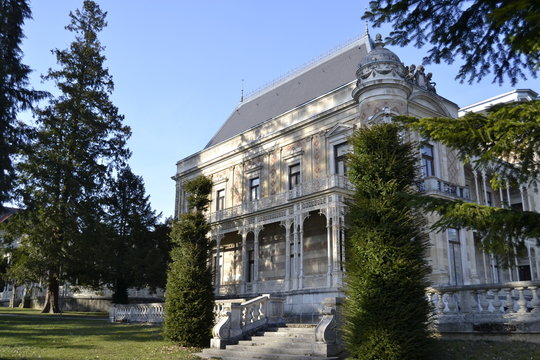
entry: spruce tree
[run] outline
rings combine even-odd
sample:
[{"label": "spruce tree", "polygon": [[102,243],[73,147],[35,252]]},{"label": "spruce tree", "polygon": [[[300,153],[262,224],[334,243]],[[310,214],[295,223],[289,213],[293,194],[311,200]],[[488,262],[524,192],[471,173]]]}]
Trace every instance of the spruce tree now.
[{"label": "spruce tree", "polygon": [[401,141],[398,126],[390,124],[383,124],[357,130],[350,139],[354,149],[349,162],[349,178],[356,188],[355,197],[351,200],[348,219],[350,231],[347,241],[346,303],[345,310],[345,337],[348,352],[353,359],[416,360],[428,358],[430,342],[427,329],[430,310],[425,294],[429,269],[425,261],[428,239],[423,230],[425,224],[420,214],[404,200],[404,195],[413,193],[417,170],[418,159],[412,144]]},{"label": "spruce tree", "polygon": [[166,259],[168,247],[163,247],[155,233],[157,225],[158,217],[149,202],[149,196],[145,194],[145,189],[143,179],[133,173],[128,166],[119,171],[117,177],[110,181],[109,192],[105,207],[106,211],[105,222],[107,229],[107,236],[102,237],[98,251],[103,255],[98,260],[101,272],[101,281],[113,290],[112,303],[128,304],[128,288],[133,287],[141,288],[147,286],[156,287],[163,284],[148,283],[154,281],[155,275],[149,273],[156,270],[153,264],[158,262],[162,272],[166,272]]},{"label": "spruce tree", "polygon": [[168,273],[166,292],[164,332],[166,338],[183,346],[203,347],[208,346],[214,319],[213,311],[214,297],[212,282],[212,272],[209,262],[210,243],[207,235],[210,229],[204,213],[207,209],[212,183],[208,178],[201,176],[186,183],[184,189],[189,195],[188,201],[189,209],[173,226],[171,237],[176,246],[171,251],[171,263]]},{"label": "spruce tree", "polygon": [[32,90],[28,88],[29,83],[28,79],[31,69],[21,61],[23,56],[20,46],[24,37],[22,26],[25,20],[31,18],[31,11],[26,0],[0,0],[0,211],[2,207],[2,203],[10,199],[10,195],[13,185],[14,170],[12,164],[11,157],[16,153],[21,141],[21,132],[16,120],[19,112],[30,108],[34,102],[44,97],[45,93]]},{"label": "spruce tree", "polygon": [[98,39],[98,34],[106,25],[105,14],[94,1],[85,0],[82,9],[69,14],[72,22],[65,28],[76,36],[67,50],[54,50],[60,69],[50,70],[44,78],[55,83],[60,93],[58,97],[51,99],[47,106],[37,112],[36,126],[33,130],[32,142],[26,147],[18,169],[20,174],[18,191],[24,211],[17,213],[9,223],[10,237],[23,235],[20,248],[26,253],[36,269],[34,278],[43,282],[47,289],[43,312],[59,312],[58,296],[60,283],[64,281],[75,283],[93,272],[88,266],[94,264],[85,251],[99,235],[105,184],[114,169],[130,156],[125,146],[131,130],[122,124],[123,117],[109,99],[113,89],[112,78],[104,64],[103,47]]}]

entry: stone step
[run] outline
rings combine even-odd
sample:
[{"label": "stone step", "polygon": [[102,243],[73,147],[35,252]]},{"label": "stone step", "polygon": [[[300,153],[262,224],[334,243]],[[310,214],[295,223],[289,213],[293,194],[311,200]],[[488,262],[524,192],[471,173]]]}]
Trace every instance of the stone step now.
[{"label": "stone step", "polygon": [[314,327],[306,328],[302,327],[296,328],[284,327],[281,327],[277,328],[270,328],[264,331],[265,332],[277,332],[284,333],[299,334],[297,333],[313,334],[315,333],[315,329]]},{"label": "stone step", "polygon": [[316,337],[315,336],[315,332],[303,333],[305,332],[295,332],[277,331],[275,332],[271,331],[267,331],[269,332],[264,332],[264,334],[258,335],[256,336],[261,336],[273,338],[275,337],[288,338],[305,338],[307,339]]},{"label": "stone step", "polygon": [[314,343],[315,341],[314,336],[313,338],[305,337],[288,337],[282,336],[278,337],[260,336],[253,336],[250,340],[245,340],[257,343],[263,343],[267,342],[276,343]]},{"label": "stone step", "polygon": [[315,329],[317,325],[316,324],[312,324],[294,323],[287,323],[280,327],[281,328],[310,328]]},{"label": "stone step", "polygon": [[271,353],[257,353],[245,351],[236,351],[227,349],[227,351],[215,349],[204,349],[202,353],[194,354],[200,357],[207,359],[215,358],[225,360],[245,359],[276,360],[338,360],[338,357],[325,357],[309,355],[303,355]]},{"label": "stone step", "polygon": [[209,359],[236,360],[254,359],[267,360],[337,360],[337,357],[326,357],[314,354],[315,344],[315,326],[310,324],[287,324],[286,326],[269,328],[265,331],[258,332],[256,336],[252,336],[250,340],[241,340],[235,345],[227,345],[225,349],[204,349],[202,353],[194,354],[202,358]]},{"label": "stone step", "polygon": [[313,346],[303,346],[301,347],[294,345],[295,346],[284,344],[284,346],[277,347],[275,346],[257,346],[235,345],[231,345],[226,347],[227,353],[229,350],[234,351],[242,351],[256,353],[266,353],[279,354],[302,355],[309,356],[313,355]]}]

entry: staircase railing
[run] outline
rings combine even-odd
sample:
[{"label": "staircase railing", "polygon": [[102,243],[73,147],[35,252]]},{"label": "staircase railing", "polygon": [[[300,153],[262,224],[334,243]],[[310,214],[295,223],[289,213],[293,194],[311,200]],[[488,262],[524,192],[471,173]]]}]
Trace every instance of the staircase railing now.
[{"label": "staircase railing", "polygon": [[124,322],[147,323],[163,323],[163,303],[149,303],[147,304],[128,304],[124,305],[120,304],[112,304],[109,311],[109,322]]},{"label": "staircase railing", "polygon": [[455,287],[433,287],[427,289],[427,297],[432,306],[434,317],[434,321],[437,331],[445,333],[464,332],[496,333],[500,334],[523,333],[540,333],[540,281],[521,281],[496,284],[470,285]]},{"label": "staircase railing", "polygon": [[216,321],[212,331],[211,348],[225,348],[225,345],[235,343],[239,340],[247,335],[270,325],[278,325],[284,322],[283,314],[284,312],[284,298],[271,297],[268,293],[245,302],[240,303],[232,301],[221,301],[216,304]]}]

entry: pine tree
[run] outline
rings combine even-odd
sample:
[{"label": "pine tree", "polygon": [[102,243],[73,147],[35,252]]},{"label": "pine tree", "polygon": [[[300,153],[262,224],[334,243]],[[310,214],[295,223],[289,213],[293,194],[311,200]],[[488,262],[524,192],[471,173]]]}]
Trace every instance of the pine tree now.
[{"label": "pine tree", "polygon": [[36,280],[42,280],[47,289],[43,312],[59,312],[58,299],[60,282],[68,280],[77,283],[80,275],[90,273],[89,269],[80,268],[90,263],[84,250],[99,233],[105,184],[113,169],[129,157],[129,151],[125,146],[131,130],[122,124],[123,117],[109,99],[113,89],[112,77],[104,66],[103,47],[98,39],[98,34],[106,25],[105,14],[94,1],[85,0],[82,9],[69,14],[72,22],[65,28],[75,34],[75,39],[67,50],[54,50],[60,69],[50,70],[44,78],[55,83],[61,93],[58,97],[50,100],[49,105],[38,112],[32,139],[18,168],[20,179],[18,191],[24,210],[15,215],[9,224],[11,236],[24,235],[21,245],[37,269],[35,273]]},{"label": "pine tree", "polygon": [[33,103],[44,97],[46,93],[28,89],[29,82],[28,77],[31,71],[29,67],[22,63],[22,53],[20,46],[24,37],[22,26],[25,20],[31,18],[31,11],[26,0],[0,0],[0,210],[2,207],[2,203],[9,200],[13,184],[14,171],[11,160],[11,156],[16,153],[21,139],[20,129],[16,122],[17,114],[21,111],[31,108]]},{"label": "pine tree", "polygon": [[174,224],[171,235],[171,239],[176,245],[171,252],[171,263],[168,273],[166,292],[164,334],[166,338],[183,346],[190,346],[201,347],[208,346],[214,319],[213,311],[214,297],[212,282],[212,271],[209,265],[208,256],[210,249],[210,243],[207,237],[210,227],[206,220],[204,213],[207,209],[212,183],[208,178],[201,176],[187,183],[184,188],[189,195],[189,212],[182,215],[179,221]]},{"label": "pine tree", "polygon": [[427,329],[429,308],[425,295],[429,270],[424,258],[428,242],[427,236],[423,231],[424,221],[417,211],[409,206],[403,195],[413,193],[418,160],[414,153],[412,144],[400,141],[399,127],[390,123],[357,130],[350,140],[354,148],[349,163],[349,177],[356,189],[354,197],[351,201],[348,218],[351,235],[347,238],[346,291],[348,297],[345,306],[345,334],[347,349],[353,359],[417,360],[428,358],[430,340]]}]

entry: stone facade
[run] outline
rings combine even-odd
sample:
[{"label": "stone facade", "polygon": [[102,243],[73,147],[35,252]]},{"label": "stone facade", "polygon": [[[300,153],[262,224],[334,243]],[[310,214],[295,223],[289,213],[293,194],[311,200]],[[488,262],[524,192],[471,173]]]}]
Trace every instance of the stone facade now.
[{"label": "stone facade", "polygon": [[[357,127],[389,121],[393,115],[458,117],[458,106],[437,94],[431,73],[425,74],[422,66],[404,66],[395,54],[385,48],[378,37],[375,42],[367,34],[355,42],[241,103],[206,148],[178,162],[176,176],[176,216],[186,211],[187,205],[182,187],[185,182],[199,175],[210,176],[214,184],[208,219],[212,225],[211,237],[213,241],[212,264],[215,270],[215,285],[217,298],[252,298],[266,292],[285,297],[285,313],[289,318],[311,322],[316,321],[324,298],[342,296],[345,255],[344,249],[346,200],[353,190],[346,177],[346,165],[343,157],[349,150],[347,139]],[[540,277],[536,243],[527,242],[527,254],[516,260],[517,267],[509,270],[499,268],[493,256],[483,253],[473,232],[462,229],[452,229],[442,233],[430,233],[431,247],[427,256],[432,269],[431,280],[435,286],[462,285],[521,280],[536,280]],[[536,194],[526,187],[493,191],[489,185],[490,173],[477,173],[459,161],[456,154],[441,144],[424,142],[415,134],[405,134],[422,145],[419,157],[423,178],[420,190],[431,195],[498,206],[521,206],[526,210],[540,210],[540,203]]]}]

